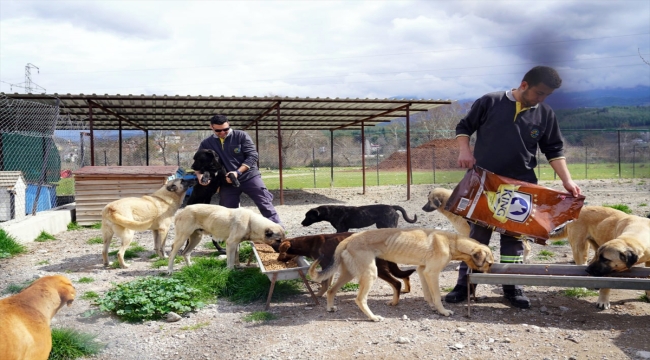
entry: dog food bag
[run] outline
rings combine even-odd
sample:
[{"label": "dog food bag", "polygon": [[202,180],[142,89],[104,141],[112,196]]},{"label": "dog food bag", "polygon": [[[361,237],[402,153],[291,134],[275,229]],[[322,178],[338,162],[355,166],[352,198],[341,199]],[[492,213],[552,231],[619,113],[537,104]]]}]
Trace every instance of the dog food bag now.
[{"label": "dog food bag", "polygon": [[521,238],[533,238],[537,243],[546,244],[550,232],[566,222],[575,220],[578,216],[584,202],[585,197],[581,195],[576,198],[571,193],[557,191],[546,187],[498,175],[476,166],[469,170],[453,191],[446,205],[446,210],[500,233]]}]

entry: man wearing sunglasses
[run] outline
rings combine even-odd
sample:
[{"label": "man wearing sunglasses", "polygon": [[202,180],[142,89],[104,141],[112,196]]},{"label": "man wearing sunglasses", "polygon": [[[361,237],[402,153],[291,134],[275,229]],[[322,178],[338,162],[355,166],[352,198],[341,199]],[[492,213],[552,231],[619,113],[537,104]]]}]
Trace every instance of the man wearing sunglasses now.
[{"label": "man wearing sunglasses", "polygon": [[[240,203],[240,196],[242,192],[249,196],[257,206],[263,216],[278,224],[282,224],[276,210],[272,204],[273,196],[268,190],[261,178],[261,174],[257,166],[258,153],[250,136],[244,131],[231,129],[226,116],[218,114],[211,117],[210,126],[214,134],[203,140],[198,149],[210,149],[215,151],[219,157],[220,162],[229,174],[234,174],[240,182],[240,186],[222,186],[219,193],[219,205],[229,208],[238,208]],[[226,176],[227,183],[231,183],[230,177]]]}]

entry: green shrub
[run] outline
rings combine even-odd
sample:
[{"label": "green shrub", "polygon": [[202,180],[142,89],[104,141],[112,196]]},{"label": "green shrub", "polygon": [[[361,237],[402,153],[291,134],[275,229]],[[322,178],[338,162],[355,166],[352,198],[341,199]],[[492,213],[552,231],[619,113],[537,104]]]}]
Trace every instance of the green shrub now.
[{"label": "green shrub", "polygon": [[30,285],[35,280],[30,280],[20,283],[16,284],[16,283],[9,284],[2,293],[3,294],[14,294],[18,293]]},{"label": "green shrub", "polygon": [[101,229],[101,222],[96,222],[89,226],[89,228],[94,229]]},{"label": "green shrub", "polygon": [[75,330],[62,328],[57,330],[56,328],[52,330],[52,349],[48,360],[70,360],[88,356],[98,354],[105,345],[96,341],[96,336],[90,334],[79,332]]},{"label": "green shrub", "polygon": [[91,300],[99,298],[99,294],[93,291],[86,291],[81,297],[81,299],[87,300]]},{"label": "green shrub", "polygon": [[172,311],[181,314],[203,306],[202,302],[198,300],[199,290],[185,284],[181,281],[173,278],[151,277],[146,277],[138,280],[115,285],[101,298],[96,301],[101,311],[113,312],[118,316],[128,321],[155,320]]},{"label": "green shrub", "polygon": [[4,231],[6,230],[0,229],[0,259],[10,257],[27,251],[27,247],[17,242],[14,237],[13,237]]},{"label": "green shrub", "polygon": [[55,240],[57,239],[52,235],[42,230],[38,237],[34,239],[34,241],[39,242],[43,242]]},{"label": "green shrub", "polygon": [[79,283],[90,283],[94,282],[94,279],[90,277],[83,277],[78,280]]},{"label": "green shrub", "polygon": [[559,240],[557,241],[553,241],[552,240],[551,245],[558,246],[563,246],[568,244],[568,241],[566,240]]},{"label": "green shrub", "polygon": [[547,250],[544,250],[544,249],[539,251],[537,258],[541,260],[548,260],[556,255],[551,251]]},{"label": "green shrub", "polygon": [[70,231],[80,230],[84,228],[83,227],[77,224],[79,223],[75,222],[70,222],[67,226],[67,230]]},{"label": "green shrub", "polygon": [[358,283],[354,283],[348,282],[342,286],[341,291],[345,292],[356,291],[358,290],[359,286],[359,284]]},{"label": "green shrub", "polygon": [[[124,254],[124,259],[130,259],[138,257],[140,252],[145,252],[146,250],[144,247],[136,243],[131,243],[130,247],[126,249],[126,250]],[[110,256],[116,256],[119,250],[115,250],[115,251],[108,252]]]}]

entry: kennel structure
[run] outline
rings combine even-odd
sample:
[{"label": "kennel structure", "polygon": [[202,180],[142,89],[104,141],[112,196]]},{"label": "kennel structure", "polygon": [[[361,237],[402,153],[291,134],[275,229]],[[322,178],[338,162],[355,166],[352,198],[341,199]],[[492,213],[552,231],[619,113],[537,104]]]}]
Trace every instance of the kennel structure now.
[{"label": "kennel structure", "polygon": [[27,184],[21,171],[0,171],[0,221],[7,221],[17,219],[23,219],[26,215],[26,196]]},{"label": "kennel structure", "polygon": [[75,181],[76,217],[78,225],[91,225],[101,221],[101,212],[108,203],[126,197],[139,197],[151,194],[161,188],[167,181],[184,175],[184,170],[176,166],[86,166],[73,172]]}]

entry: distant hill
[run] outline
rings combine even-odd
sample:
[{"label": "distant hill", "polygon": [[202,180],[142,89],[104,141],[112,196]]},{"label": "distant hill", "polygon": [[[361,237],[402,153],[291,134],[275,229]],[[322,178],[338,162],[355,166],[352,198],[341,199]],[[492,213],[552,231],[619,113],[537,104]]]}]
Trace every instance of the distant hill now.
[{"label": "distant hill", "polygon": [[601,89],[578,92],[563,92],[559,91],[548,97],[546,101],[554,110],[563,109],[583,108],[586,107],[599,108],[613,106],[650,106],[650,87],[644,86],[636,86],[638,87],[625,89],[620,88],[614,89]]}]

